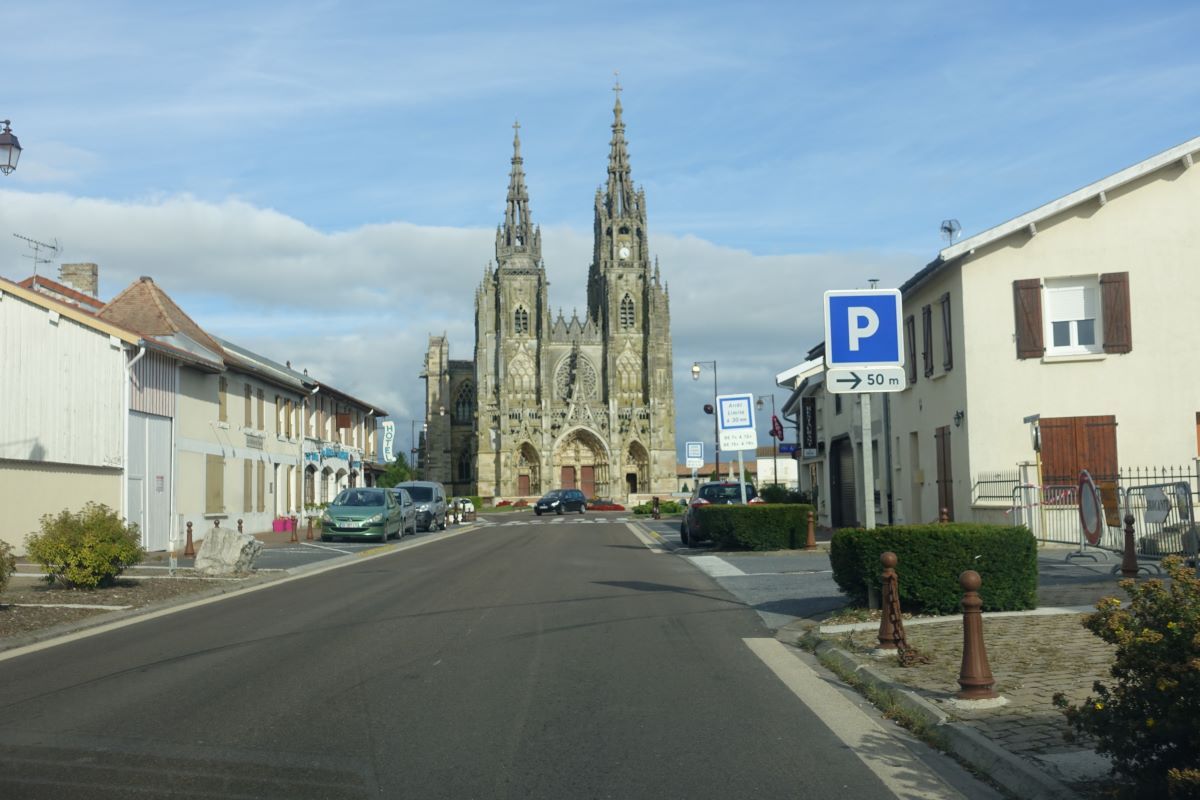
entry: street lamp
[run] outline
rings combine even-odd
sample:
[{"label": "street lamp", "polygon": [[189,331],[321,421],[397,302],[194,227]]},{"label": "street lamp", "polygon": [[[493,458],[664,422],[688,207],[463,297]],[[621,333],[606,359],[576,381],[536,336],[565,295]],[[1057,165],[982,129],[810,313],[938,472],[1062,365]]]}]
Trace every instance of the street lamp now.
[{"label": "street lamp", "polygon": [[777,453],[777,442],[775,432],[775,398],[772,393],[771,395],[762,395],[756,397],[756,407],[760,412],[764,406],[763,397],[770,397],[771,401],[771,410],[772,414],[771,423],[771,433],[773,452],[773,481],[775,485],[779,485]]},{"label": "street lamp", "polygon": [[714,418],[714,458],[716,477],[720,480],[720,457],[719,434],[718,403],[717,399],[718,390],[717,361],[694,361],[691,370],[693,380],[698,381],[701,373],[701,364],[712,366],[713,374],[713,402],[712,411]]},{"label": "street lamp", "polygon": [[8,176],[16,167],[22,149],[17,138],[11,131],[10,120],[2,120],[4,127],[0,135],[0,172]]}]

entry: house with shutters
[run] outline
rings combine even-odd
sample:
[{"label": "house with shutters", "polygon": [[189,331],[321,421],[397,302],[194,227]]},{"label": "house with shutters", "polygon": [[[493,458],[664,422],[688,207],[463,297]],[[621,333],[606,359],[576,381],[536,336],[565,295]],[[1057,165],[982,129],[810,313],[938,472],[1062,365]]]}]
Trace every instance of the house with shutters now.
[{"label": "house with shutters", "polygon": [[876,466],[870,488],[861,476],[861,426],[839,421],[836,397],[823,391],[818,345],[805,363],[777,375],[777,383],[794,391],[783,411],[791,418],[810,413],[815,445],[800,461],[801,488],[816,492],[822,525],[851,525],[863,520],[864,498],[873,498],[879,522],[907,523],[936,520],[942,512],[957,520],[1006,522],[1016,485],[1074,486],[1083,468],[1101,482],[1138,468],[1174,467],[1195,477],[1200,466],[1200,381],[1193,366],[1200,361],[1200,169],[1192,168],[1200,154],[1200,136],[946,248],[901,286],[907,388],[873,403],[872,450]]}]

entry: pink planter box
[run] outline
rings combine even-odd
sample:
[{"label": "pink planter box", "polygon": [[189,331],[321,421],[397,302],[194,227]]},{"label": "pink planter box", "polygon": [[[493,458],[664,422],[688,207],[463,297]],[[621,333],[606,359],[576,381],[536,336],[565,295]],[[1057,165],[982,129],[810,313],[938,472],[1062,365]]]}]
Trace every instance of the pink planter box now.
[{"label": "pink planter box", "polygon": [[277,518],[273,520],[272,529],[275,532],[288,532],[294,529],[293,519],[289,518]]}]

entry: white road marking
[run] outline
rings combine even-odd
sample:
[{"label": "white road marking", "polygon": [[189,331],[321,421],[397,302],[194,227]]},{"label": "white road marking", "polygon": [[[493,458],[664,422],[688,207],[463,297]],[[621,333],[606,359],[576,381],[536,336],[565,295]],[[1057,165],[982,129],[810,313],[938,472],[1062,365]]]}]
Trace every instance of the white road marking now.
[{"label": "white road marking", "polygon": [[627,522],[626,527],[652,552],[656,554],[662,554],[668,552],[659,542],[648,536],[636,525]]},{"label": "white road marking", "polygon": [[711,577],[745,576],[744,571],[717,556],[694,556],[686,558]]},{"label": "white road marking", "polygon": [[328,546],[315,544],[309,544],[303,541],[301,544],[307,547],[313,548],[321,550],[333,551],[346,554],[351,554],[357,551],[350,551]]},{"label": "white road marking", "polygon": [[899,798],[963,798],[962,794],[951,787],[877,721],[831,686],[809,666],[777,640],[769,638],[743,638],[744,642],[783,683]]},{"label": "white road marking", "polygon": [[75,604],[70,603],[64,604],[55,604],[51,603],[41,604],[11,603],[13,604],[0,604],[0,606],[7,607],[36,608],[52,608],[85,609],[110,611],[117,610],[126,610],[133,607],[128,605]]}]

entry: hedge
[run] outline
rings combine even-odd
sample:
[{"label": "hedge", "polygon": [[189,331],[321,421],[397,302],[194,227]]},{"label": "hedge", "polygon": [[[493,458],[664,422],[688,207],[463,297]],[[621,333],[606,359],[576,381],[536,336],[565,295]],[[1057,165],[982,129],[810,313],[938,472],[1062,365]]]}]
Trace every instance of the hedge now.
[{"label": "hedge", "polygon": [[710,504],[697,509],[699,524],[702,534],[720,548],[733,549],[772,550],[803,546],[807,536],[807,519],[812,506],[800,504]]},{"label": "hedge", "polygon": [[867,604],[867,583],[878,586],[882,569],[879,556],[889,550],[896,554],[901,607],[907,610],[928,613],[950,614],[959,612],[963,591],[958,579],[963,570],[973,569],[981,575],[982,583],[980,593],[985,611],[1020,610],[1036,608],[1037,567],[1036,540],[1025,526],[1003,526],[968,523],[945,523],[882,527],[875,529],[842,529],[833,534],[830,551],[834,580],[845,595],[861,605]]}]

